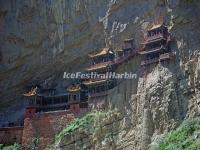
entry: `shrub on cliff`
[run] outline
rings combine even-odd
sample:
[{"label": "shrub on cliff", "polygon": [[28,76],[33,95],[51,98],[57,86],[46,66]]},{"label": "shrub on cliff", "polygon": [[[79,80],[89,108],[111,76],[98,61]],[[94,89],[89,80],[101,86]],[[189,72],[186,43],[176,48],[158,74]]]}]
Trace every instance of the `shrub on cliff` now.
[{"label": "shrub on cliff", "polygon": [[22,150],[21,146],[19,144],[15,143],[16,144],[8,146],[3,146],[1,143],[0,147],[0,150]]},{"label": "shrub on cliff", "polygon": [[94,114],[89,114],[81,118],[77,119],[62,131],[56,136],[56,140],[58,141],[63,139],[65,136],[69,135],[75,131],[76,130],[82,128],[80,127],[85,127],[93,123],[94,119]]},{"label": "shrub on cliff", "polygon": [[184,122],[182,126],[176,130],[171,132],[164,140],[159,146],[157,149],[158,150],[199,150],[200,146],[200,119],[193,119],[195,120],[190,120],[186,122]]},{"label": "shrub on cliff", "polygon": [[[118,120],[122,118],[121,114],[119,113],[117,109],[103,112],[105,111],[99,111],[90,113],[86,115],[81,118],[77,118],[75,121],[70,124],[57,135],[53,144],[52,145],[48,145],[45,150],[54,150],[58,148],[60,143],[65,145],[67,141],[74,140],[74,137],[76,137],[76,134],[83,135],[84,135],[89,138],[90,136],[93,137],[97,137],[102,131],[102,127],[105,126],[109,125]],[[113,131],[108,132],[110,133],[106,132],[102,133],[102,136],[105,136],[105,140],[106,139],[114,145],[111,146],[115,147],[114,142],[115,133],[113,133]],[[79,145],[79,148],[82,149],[83,148],[84,150],[87,146],[83,144],[84,145]],[[93,141],[91,142],[95,142],[95,140],[96,139],[92,138]]]},{"label": "shrub on cliff", "polygon": [[0,144],[0,150],[4,149],[3,148],[3,144]]}]

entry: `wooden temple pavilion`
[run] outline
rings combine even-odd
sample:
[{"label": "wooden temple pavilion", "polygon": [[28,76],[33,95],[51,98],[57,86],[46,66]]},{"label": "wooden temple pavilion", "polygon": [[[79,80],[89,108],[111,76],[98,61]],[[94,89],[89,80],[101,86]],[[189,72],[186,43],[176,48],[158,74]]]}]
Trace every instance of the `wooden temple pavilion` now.
[{"label": "wooden temple pavilion", "polygon": [[[94,54],[90,54],[89,57],[92,59],[91,64],[87,69],[86,67],[86,71],[90,73],[93,72],[94,72],[98,74],[105,74],[114,70],[115,59],[115,55],[113,51],[108,48],[104,48],[99,52]],[[103,77],[91,77],[90,79],[83,81],[83,83],[88,89],[88,96],[91,97],[95,97],[102,96],[106,95],[107,91],[108,90],[114,87],[115,83],[116,82],[112,79],[105,78],[105,76]]]},{"label": "wooden temple pavilion", "polygon": [[26,115],[32,115],[37,112],[55,111],[58,110],[64,110],[68,109],[68,96],[69,94],[67,92],[59,93],[54,89],[52,88],[40,89],[36,87],[34,88],[33,88],[28,92],[25,94],[23,94],[27,100],[28,102],[27,112]]},{"label": "wooden temple pavilion", "polygon": [[155,24],[155,23],[150,26],[147,30],[146,34],[144,38],[144,42],[142,43],[143,47],[141,51],[139,51],[139,54],[143,55],[145,59],[141,64],[143,66],[158,62],[159,61],[165,60],[168,59],[173,59],[175,54],[175,53],[171,51],[170,47],[170,43],[172,40],[170,33],[168,32],[168,28],[165,26],[163,22],[162,22]]},{"label": "wooden temple pavilion", "polygon": [[98,79],[94,80],[94,79],[92,80],[84,81],[83,84],[85,84],[88,88],[88,95],[89,97],[93,97],[106,96],[108,94],[107,91],[115,87],[116,83],[117,82],[113,79]]},{"label": "wooden temple pavilion", "polygon": [[70,85],[67,89],[68,93],[69,93],[68,98],[69,101],[68,102],[71,112],[76,113],[74,114],[79,114],[81,109],[84,108],[88,108],[88,102],[87,104],[88,97],[88,93],[85,87],[83,86],[85,85],[79,84],[74,84]]},{"label": "wooden temple pavilion", "polygon": [[84,85],[78,84],[74,84],[70,85],[67,89],[68,94],[69,93],[68,101],[69,99],[68,103],[71,104],[78,103],[87,102],[87,91],[85,87],[82,86]]},{"label": "wooden temple pavilion", "polygon": [[130,39],[125,39],[122,46],[122,49],[120,49],[116,51],[117,53],[117,58],[115,60],[115,64],[120,64],[124,62],[125,61],[129,60],[129,59],[137,54],[137,52],[134,45],[134,39],[132,38]]},{"label": "wooden temple pavilion", "polygon": [[100,52],[93,54],[89,54],[90,60],[91,58],[91,63],[89,67],[87,68],[86,69],[87,72],[100,72],[98,73],[103,72],[101,73],[106,72],[111,70],[109,69],[112,69],[114,61],[115,56],[113,51],[108,48],[103,48]]}]

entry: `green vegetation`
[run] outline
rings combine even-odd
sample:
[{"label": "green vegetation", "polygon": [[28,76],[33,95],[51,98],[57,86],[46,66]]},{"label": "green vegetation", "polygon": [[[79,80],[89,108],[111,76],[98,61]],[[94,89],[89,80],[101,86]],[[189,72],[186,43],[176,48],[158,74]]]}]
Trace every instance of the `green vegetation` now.
[{"label": "green vegetation", "polygon": [[22,150],[21,146],[20,145],[15,143],[14,145],[7,146],[3,146],[3,144],[0,144],[0,150]]},{"label": "green vegetation", "polygon": [[81,118],[76,119],[74,122],[73,122],[56,136],[56,140],[60,140],[67,135],[73,134],[72,133],[76,130],[82,128],[87,128],[92,125],[93,125],[94,122],[98,121],[99,118],[102,118],[107,114],[111,112],[104,113],[106,112],[95,112],[97,113],[92,113],[88,114]]},{"label": "green vegetation", "polygon": [[38,150],[39,149],[39,145],[40,141],[39,137],[35,137],[34,139],[33,137],[31,149],[34,150]]},{"label": "green vegetation", "polygon": [[[61,141],[66,138],[68,138],[72,135],[76,134],[76,131],[78,131],[78,133],[82,133],[91,134],[98,133],[102,129],[102,125],[108,123],[113,119],[115,120],[116,119],[120,116],[116,109],[111,111],[103,112],[101,111],[90,113],[82,117],[77,119],[70,124],[57,135],[56,135],[55,139],[54,144],[50,145],[47,146],[45,150],[54,150],[55,148],[54,146],[58,144]],[[105,135],[105,138],[112,142],[112,140],[113,142],[115,137],[113,133],[112,133]],[[78,147],[81,149],[85,149],[85,147],[86,146],[82,145],[84,147]],[[114,144],[113,147],[115,146]],[[105,119],[106,118],[108,119]]]},{"label": "green vegetation", "polygon": [[[22,148],[19,144],[15,143],[15,144],[7,146],[5,146],[2,144],[0,144],[0,150],[22,150]],[[32,142],[34,143],[31,145],[31,150],[38,150],[39,140],[39,138],[34,138]]]},{"label": "green vegetation", "polygon": [[44,149],[47,150],[54,150],[54,149],[53,145],[46,145],[48,146]]},{"label": "green vegetation", "polygon": [[4,149],[3,148],[3,144],[0,144],[0,150]]},{"label": "green vegetation", "polygon": [[199,150],[200,148],[200,119],[195,119],[195,120],[184,122],[182,126],[176,130],[171,132],[159,146],[157,149],[158,150]]},{"label": "green vegetation", "polygon": [[94,114],[89,114],[79,119],[77,119],[68,126],[67,128],[63,129],[64,130],[60,132],[56,137],[56,141],[58,141],[62,140],[65,136],[69,135],[75,131],[76,130],[83,127],[86,127],[94,122]]}]

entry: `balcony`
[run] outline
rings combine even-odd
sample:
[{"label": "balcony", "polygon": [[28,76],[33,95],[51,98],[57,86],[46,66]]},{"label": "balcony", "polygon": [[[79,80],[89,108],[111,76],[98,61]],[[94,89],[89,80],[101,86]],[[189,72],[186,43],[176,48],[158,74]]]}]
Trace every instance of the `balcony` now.
[{"label": "balcony", "polygon": [[176,54],[173,52],[168,52],[170,53],[165,53],[160,55],[159,59],[162,60],[169,59],[173,59],[174,58]]},{"label": "balcony", "polygon": [[156,58],[142,61],[141,64],[141,66],[143,66],[158,62],[163,60],[170,59],[174,59],[175,55],[176,55],[175,52],[168,52],[170,53],[165,53],[160,55],[159,58]]},{"label": "balcony", "polygon": [[41,105],[37,106],[40,108],[51,107],[57,107],[66,106],[67,105],[67,101],[66,103],[64,103],[54,104],[56,103],[52,104]]},{"label": "balcony", "polygon": [[166,39],[164,35],[161,33],[151,36],[147,37],[145,37],[145,40],[143,44],[147,44],[147,43],[161,39]]},{"label": "balcony", "polygon": [[113,63],[113,61],[106,61],[108,62],[97,63],[99,64],[94,64],[87,68],[85,69],[88,71],[97,70],[102,68],[106,68],[108,65],[112,65]]},{"label": "balcony", "polygon": [[99,85],[104,85],[113,81],[111,78],[110,80],[105,78],[106,79],[92,79],[84,81],[83,84],[87,86],[91,87]]},{"label": "balcony", "polygon": [[149,50],[144,50],[139,52],[139,54],[144,55],[142,54],[147,54],[156,52],[160,51],[164,49],[166,49],[162,44],[162,46],[151,48],[149,48],[151,49],[145,48]]}]

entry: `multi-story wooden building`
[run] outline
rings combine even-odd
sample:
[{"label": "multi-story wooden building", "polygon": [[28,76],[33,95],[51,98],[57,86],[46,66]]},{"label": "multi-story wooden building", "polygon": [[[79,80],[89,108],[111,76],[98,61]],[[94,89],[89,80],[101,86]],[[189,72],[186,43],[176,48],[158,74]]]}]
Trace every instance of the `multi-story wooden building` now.
[{"label": "multi-story wooden building", "polygon": [[90,54],[89,56],[91,60],[91,64],[86,70],[91,76],[90,75],[90,79],[84,81],[83,84],[87,86],[88,88],[88,96],[91,97],[96,97],[103,96],[107,95],[107,91],[115,86],[116,83],[114,79],[109,78],[109,77],[105,74],[113,71],[115,66],[115,55],[113,51],[109,48],[104,48],[99,52],[94,54]]},{"label": "multi-story wooden building", "polygon": [[69,92],[68,99],[68,104],[72,113],[77,114],[79,114],[83,108],[85,111],[88,107],[88,102],[87,104],[88,98],[88,93],[85,87],[83,86],[85,85],[79,84],[73,84],[67,88],[68,94]]},{"label": "multi-story wooden building", "polygon": [[159,23],[155,24],[152,24],[151,27],[148,28],[145,36],[144,37],[144,42],[142,43],[143,47],[139,53],[140,54],[144,56],[144,61],[141,62],[141,65],[144,66],[161,61],[169,59],[173,59],[175,55],[175,53],[171,50],[170,45],[171,40],[172,42],[172,37],[169,32],[167,27],[163,24],[165,23]]},{"label": "multi-story wooden building", "polygon": [[129,60],[129,59],[137,54],[137,52],[134,45],[134,39],[125,39],[123,43],[122,48],[116,51],[116,55],[115,64],[117,65],[123,63],[125,61]]},{"label": "multi-story wooden building", "polygon": [[24,95],[28,104],[27,108],[25,109],[27,110],[26,115],[30,115],[35,113],[38,112],[43,112],[61,110],[65,110],[69,109],[68,102],[68,98],[69,94],[67,92],[63,93],[59,93],[55,90],[57,89],[50,88],[46,89],[40,88],[40,89],[36,87],[34,88],[32,88],[32,90],[25,94]]}]

